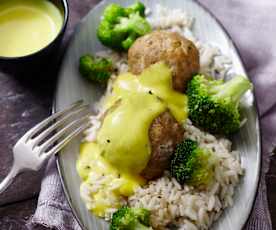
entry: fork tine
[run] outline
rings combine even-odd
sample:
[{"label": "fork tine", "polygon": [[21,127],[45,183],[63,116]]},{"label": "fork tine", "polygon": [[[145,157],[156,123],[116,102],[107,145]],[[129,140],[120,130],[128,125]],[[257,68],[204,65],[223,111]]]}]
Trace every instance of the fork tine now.
[{"label": "fork tine", "polygon": [[55,146],[50,150],[47,152],[42,154],[42,157],[47,158],[55,154],[60,151],[63,147],[79,134],[91,125],[89,123],[85,123],[87,124],[84,124],[78,128],[76,129],[62,140]]},{"label": "fork tine", "polygon": [[89,122],[89,116],[85,116],[85,117],[80,118],[71,122],[68,124],[54,135],[44,143],[40,146],[40,153],[42,153],[56,141],[64,135],[67,131],[71,129],[75,126],[84,122],[90,123]]},{"label": "fork tine", "polygon": [[33,136],[37,133],[48,124],[54,120],[55,119],[67,113],[68,112],[77,108],[83,104],[83,100],[79,100],[71,105],[70,107],[56,113],[44,120],[28,131],[23,137],[24,139],[25,137],[27,142],[32,136]]},{"label": "fork tine", "polygon": [[75,115],[79,114],[80,112],[84,112],[86,113],[82,115],[86,115],[90,112],[88,110],[89,106],[87,105],[81,105],[78,109],[70,111],[69,113],[52,125],[46,129],[40,134],[32,140],[33,142],[33,147],[35,147],[37,145],[51,133],[51,132],[55,130],[62,125],[71,118]]}]

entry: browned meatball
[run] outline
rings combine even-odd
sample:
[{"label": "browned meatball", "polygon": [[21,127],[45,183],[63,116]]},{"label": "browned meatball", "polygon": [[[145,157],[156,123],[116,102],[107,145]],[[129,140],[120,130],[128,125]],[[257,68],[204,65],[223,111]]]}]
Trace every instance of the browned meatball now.
[{"label": "browned meatball", "polygon": [[173,88],[178,91],[182,92],[186,89],[186,85],[193,75],[199,71],[199,53],[197,49],[193,43],[175,32],[161,31],[155,31],[137,39],[131,47],[128,52],[128,62],[131,72],[135,74],[139,74],[146,68],[151,65],[160,61],[163,61],[171,67],[173,76]]},{"label": "browned meatball", "polygon": [[171,155],[172,155],[177,143],[181,142],[183,135],[184,131],[182,127],[175,119],[169,111],[166,111],[152,121],[149,131],[149,137],[151,145],[151,156],[149,161],[146,167],[143,171],[141,175],[145,178],[149,180],[162,176],[164,170],[168,168],[170,160]]}]

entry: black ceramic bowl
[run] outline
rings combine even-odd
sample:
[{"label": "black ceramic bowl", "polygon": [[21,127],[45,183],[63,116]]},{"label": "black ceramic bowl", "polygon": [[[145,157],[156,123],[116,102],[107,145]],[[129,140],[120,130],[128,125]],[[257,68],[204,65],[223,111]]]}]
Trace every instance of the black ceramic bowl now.
[{"label": "black ceramic bowl", "polygon": [[13,57],[4,57],[0,56],[0,71],[11,73],[22,73],[35,72],[40,69],[47,66],[48,67],[52,60],[56,59],[53,58],[61,44],[62,39],[67,25],[69,14],[68,0],[49,0],[57,6],[63,16],[63,24],[61,29],[55,39],[51,42],[45,47],[33,53],[29,54],[25,56]]}]

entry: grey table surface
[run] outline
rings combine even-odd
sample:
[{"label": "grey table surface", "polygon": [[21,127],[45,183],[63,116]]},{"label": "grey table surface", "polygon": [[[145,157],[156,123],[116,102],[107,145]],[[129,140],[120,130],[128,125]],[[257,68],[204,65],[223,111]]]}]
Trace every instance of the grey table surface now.
[{"label": "grey table surface", "polygon": [[[56,79],[58,71],[59,59],[57,58],[50,67],[44,70],[38,75],[25,77],[23,78],[17,74],[11,76],[0,72],[0,156],[9,155],[6,161],[2,161],[0,165],[8,165],[7,169],[12,163],[12,154],[11,150],[16,140],[35,124],[46,117],[50,114],[55,88]],[[24,192],[24,196],[17,201],[13,201],[3,206],[0,206],[0,230],[22,230],[27,229],[26,224],[28,220],[33,214],[35,210],[37,201],[37,195],[40,186],[39,177],[32,186],[32,190],[27,190],[29,177],[36,177],[31,172],[18,179],[26,181],[26,186],[22,187],[22,191],[11,191],[17,193]],[[67,28],[65,39],[65,44],[73,30],[74,26],[98,1],[99,0],[69,0],[70,14],[69,24]],[[276,157],[272,157],[270,169],[266,176],[267,190],[272,222],[276,230]],[[59,52],[61,52],[65,49],[66,45],[64,45]],[[0,175],[1,179],[4,175]],[[7,200],[11,199],[7,196]],[[43,228],[37,228],[42,230]]]}]

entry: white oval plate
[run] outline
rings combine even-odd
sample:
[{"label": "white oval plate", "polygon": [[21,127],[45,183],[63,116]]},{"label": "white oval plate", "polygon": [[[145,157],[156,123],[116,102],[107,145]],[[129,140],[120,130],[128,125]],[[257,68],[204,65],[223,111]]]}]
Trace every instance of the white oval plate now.
[{"label": "white oval plate", "polygon": [[[243,112],[247,119],[247,123],[233,139],[234,147],[241,152],[241,161],[242,165],[245,169],[245,174],[235,191],[234,200],[234,204],[231,208],[227,208],[217,222],[213,225],[213,229],[232,230],[236,230],[241,229],[246,222],[251,211],[255,197],[259,179],[261,150],[260,149],[260,134],[258,118],[254,101],[254,95],[248,93],[246,99],[246,107]],[[85,53],[92,53],[104,49],[96,37],[96,30],[100,17],[105,6],[111,2],[115,2],[127,6],[135,1],[129,0],[118,0],[114,1],[108,0],[102,2],[98,5],[85,17],[77,28],[62,65],[58,83],[55,101],[55,110],[61,110],[77,100],[82,99],[91,104],[95,103],[100,97],[104,90],[92,84],[89,84],[79,76],[78,69],[78,60],[81,55]],[[231,40],[221,26],[214,17],[197,3],[191,0],[161,0],[151,1],[142,1],[152,9],[158,3],[169,8],[178,8],[183,9],[196,19],[194,27],[194,31],[197,38],[202,41],[209,41],[218,46],[222,52],[231,58],[233,62],[233,67],[235,72],[247,76],[240,58]],[[85,229],[95,230],[102,229],[108,229],[108,225],[102,220],[96,218],[89,213],[81,199],[79,194],[80,180],[75,167],[76,162],[79,152],[79,147],[80,139],[75,139],[58,156],[57,162],[66,195],[74,213],[80,224]]]}]

